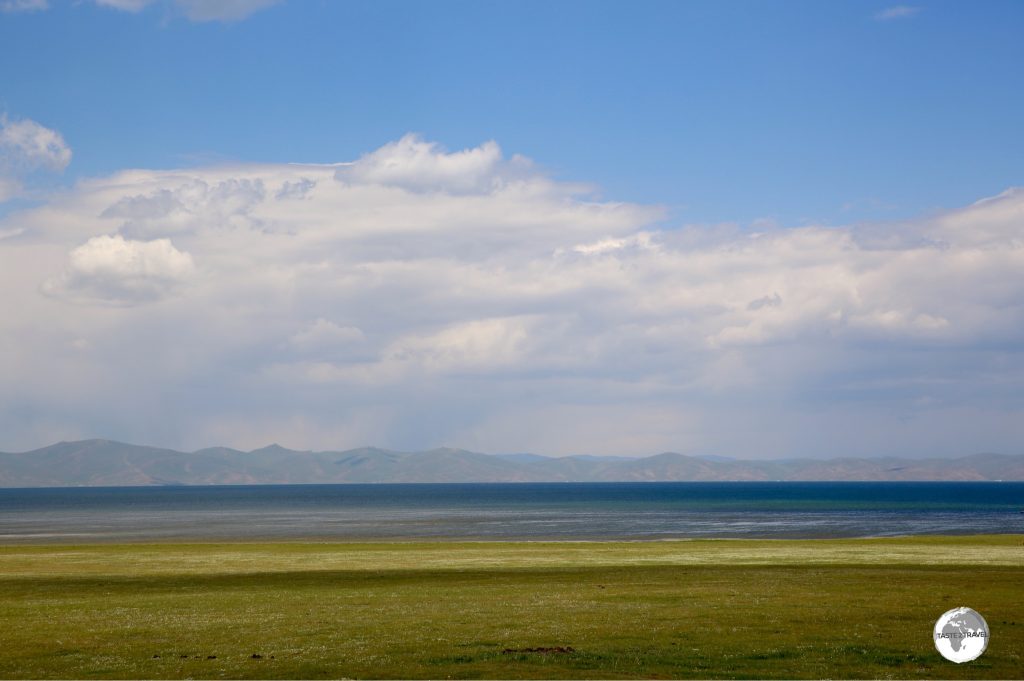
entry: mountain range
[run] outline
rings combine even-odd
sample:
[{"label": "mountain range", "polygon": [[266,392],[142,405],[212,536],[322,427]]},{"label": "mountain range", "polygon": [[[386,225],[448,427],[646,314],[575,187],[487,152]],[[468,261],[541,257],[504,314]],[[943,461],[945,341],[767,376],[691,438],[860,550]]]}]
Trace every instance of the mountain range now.
[{"label": "mountain range", "polygon": [[165,485],[339,483],[643,481],[743,481],[1024,480],[1024,455],[978,454],[953,459],[851,458],[752,461],[718,456],[690,456],[668,452],[642,458],[590,456],[549,457],[533,454],[490,455],[458,449],[440,448],[417,452],[405,452],[369,447],[340,451],[297,451],[274,445],[246,452],[220,446],[188,452],[102,440],[86,440],[60,443],[23,453],[0,453],[0,487],[134,486]]}]

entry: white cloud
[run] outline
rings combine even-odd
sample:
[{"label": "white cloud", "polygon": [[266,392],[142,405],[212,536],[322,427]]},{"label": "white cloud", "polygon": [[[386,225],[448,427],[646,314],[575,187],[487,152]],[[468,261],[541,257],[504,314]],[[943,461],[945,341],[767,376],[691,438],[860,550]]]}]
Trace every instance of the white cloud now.
[{"label": "white cloud", "polygon": [[913,17],[920,12],[921,8],[916,6],[900,5],[885,8],[876,13],[873,17],[879,21],[888,21]]},{"label": "white cloud", "polygon": [[353,164],[338,169],[336,177],[340,180],[363,184],[376,184],[416,191],[438,191],[461,194],[486,193],[497,190],[527,169],[525,160],[516,158],[508,162],[503,161],[501,148],[493,140],[475,148],[448,154],[435,143],[423,141],[418,135],[410,134],[365,156]]},{"label": "white cloud", "polygon": [[72,153],[59,132],[45,127],[29,119],[11,120],[4,114],[0,114],[0,202],[25,194],[25,185],[24,180],[39,171],[62,172],[70,162]]},{"label": "white cloud", "polygon": [[45,127],[34,121],[28,119],[12,120],[5,115],[0,115],[0,168],[25,169],[29,170],[40,169],[55,171],[63,171],[70,162],[72,154],[60,133]]},{"label": "white cloud", "polygon": [[[174,5],[191,21],[200,22],[218,21],[225,22],[231,22],[243,19],[258,11],[279,3],[283,0],[173,0]],[[157,0],[94,0],[98,5],[129,12],[137,13]]]},{"label": "white cloud", "polygon": [[297,199],[305,199],[316,186],[316,182],[307,178],[301,178],[293,182],[294,181],[285,181],[274,197],[281,199],[288,198]]},{"label": "white cloud", "polygon": [[456,323],[432,333],[411,335],[397,339],[382,352],[384,363],[398,363],[415,367],[428,372],[461,372],[479,370],[487,372],[499,371],[524,359],[531,332],[530,327],[533,320],[521,318],[488,318]]},{"label": "white cloud", "polygon": [[649,249],[657,247],[652,242],[651,233],[641,232],[634,235],[622,238],[607,238],[591,243],[577,245],[572,248],[574,252],[585,255],[598,255],[611,253],[629,248],[640,249]]},{"label": "white cloud", "polygon": [[258,11],[279,3],[283,0],[174,0],[190,20],[199,22],[212,21],[219,21],[228,22],[241,20]]},{"label": "white cloud", "polygon": [[186,280],[195,271],[191,255],[176,249],[169,239],[158,239],[151,241],[132,241],[116,235],[94,237],[70,252],[66,269],[61,275],[44,283],[44,290],[49,294],[63,296],[73,300],[83,299],[118,304],[134,304],[160,299]]},{"label": "white cloud", "polygon": [[48,0],[5,0],[0,3],[0,11],[8,13],[25,12],[39,11],[48,9]]},{"label": "white cloud", "polygon": [[120,231],[129,236],[167,235],[187,231],[194,231],[210,228],[223,229],[248,228],[254,225],[250,215],[254,207],[264,199],[265,192],[261,179],[229,179],[211,184],[197,178],[183,178],[177,186],[156,188],[146,193],[122,198],[103,212],[101,217],[125,220]]},{"label": "white cloud", "polygon": [[[813,454],[815,414],[844,435],[842,454],[876,454],[885,438],[864,435],[877,426],[903,447],[918,438],[952,455],[961,446],[1005,450],[1021,433],[1012,418],[1024,408],[1013,382],[1024,378],[1018,351],[1024,336],[1024,190],[1011,190],[961,209],[898,224],[849,227],[715,226],[657,227],[665,215],[657,207],[593,200],[584,186],[553,181],[524,159],[507,159],[493,143],[452,153],[416,137],[406,137],[346,165],[243,165],[168,171],[131,170],[82,182],[39,206],[0,219],[0,294],[9,302],[0,323],[0,372],[11,387],[0,400],[0,426],[15,437],[34,438],[44,426],[1,415],[26,413],[27,405],[65,420],[54,432],[85,432],[180,446],[243,443],[277,423],[285,443],[320,448],[365,444],[413,448],[445,443],[494,450],[529,448],[549,453],[592,452],[641,454],[670,449],[746,456]],[[983,431],[964,420],[960,436],[937,440],[922,429],[936,426],[938,413],[973,414],[999,403]]]},{"label": "white cloud", "polygon": [[980,200],[967,207],[949,212],[938,217],[928,235],[942,245],[960,248],[974,247],[981,248],[1020,248],[1024,242],[1024,234],[1020,227],[1024,222],[1024,188],[1011,188],[997,196]]},{"label": "white cloud", "polygon": [[751,301],[747,304],[747,309],[753,311],[759,310],[765,308],[778,307],[782,305],[782,300],[777,292],[769,296],[767,295]]},{"label": "white cloud", "polygon": [[134,13],[138,12],[154,2],[154,0],[95,0],[97,5]]},{"label": "white cloud", "polygon": [[344,347],[365,340],[365,336],[361,330],[352,326],[340,326],[326,319],[319,318],[289,337],[289,345],[303,352],[324,352],[340,346]]}]

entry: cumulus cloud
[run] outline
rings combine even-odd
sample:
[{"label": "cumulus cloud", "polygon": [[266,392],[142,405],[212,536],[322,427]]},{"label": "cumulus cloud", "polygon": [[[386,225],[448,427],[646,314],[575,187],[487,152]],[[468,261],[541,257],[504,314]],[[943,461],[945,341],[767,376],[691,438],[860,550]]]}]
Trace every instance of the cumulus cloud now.
[{"label": "cumulus cloud", "polygon": [[117,304],[133,304],[157,300],[165,296],[186,280],[195,271],[191,254],[177,250],[168,238],[149,241],[132,241],[116,235],[94,237],[70,252],[66,269],[57,278],[48,280],[43,285],[45,292],[75,300],[84,299]]},{"label": "cumulus cloud", "polygon": [[[81,182],[44,205],[1,218],[0,289],[10,308],[0,322],[0,371],[11,383],[0,414],[24,413],[28,406],[68,416],[65,430],[184,446],[266,444],[259,437],[317,449],[372,444],[409,448],[448,444],[484,449],[643,454],[664,450],[744,456],[961,452],[1005,448],[1023,436],[1020,348],[1024,337],[1024,190],[1012,189],[962,208],[899,223],[842,227],[664,225],[659,207],[593,199],[587,186],[553,181],[526,159],[508,158],[494,142],[454,152],[410,135],[355,161],[337,165],[243,165],[169,171],[134,170]],[[0,426],[29,438],[45,426],[0,417]],[[816,431],[843,434],[837,450],[821,451]],[[963,416],[959,434],[948,427],[948,418],[987,412],[983,428]],[[160,396],[139,386],[164,385]],[[110,388],[94,389],[98,374]]]},{"label": "cumulus cloud", "polygon": [[21,195],[24,191],[24,178],[38,171],[62,172],[70,162],[72,154],[60,133],[29,119],[11,120],[4,114],[0,114],[0,202]]},{"label": "cumulus cloud", "polygon": [[0,156],[7,165],[31,169],[41,168],[54,171],[63,171],[71,161],[71,151],[64,141],[60,133],[27,119],[12,121],[5,116],[0,116]]},{"label": "cumulus cloud", "polygon": [[315,188],[316,182],[307,178],[301,178],[296,181],[286,181],[281,187],[275,195],[276,198],[281,199],[289,198],[296,199],[304,199]]},{"label": "cumulus cloud", "polygon": [[[191,21],[200,22],[216,21],[231,22],[243,19],[258,11],[279,3],[283,0],[173,0],[173,4]],[[135,13],[156,2],[158,0],[94,0],[98,5]]]},{"label": "cumulus cloud", "polygon": [[449,153],[435,143],[425,141],[416,135],[410,134],[360,158],[356,163],[338,169],[336,179],[361,184],[376,184],[414,191],[438,191],[461,194],[484,193],[500,189],[528,169],[528,163],[520,157],[505,162],[499,146],[493,140],[475,148]]},{"label": "cumulus cloud", "polygon": [[266,195],[261,179],[229,179],[211,184],[197,178],[183,178],[177,186],[156,188],[143,194],[124,197],[103,211],[102,217],[125,220],[120,231],[129,236],[167,235],[179,232],[201,230],[206,228],[229,229],[250,227],[254,224],[250,216],[252,210]]}]

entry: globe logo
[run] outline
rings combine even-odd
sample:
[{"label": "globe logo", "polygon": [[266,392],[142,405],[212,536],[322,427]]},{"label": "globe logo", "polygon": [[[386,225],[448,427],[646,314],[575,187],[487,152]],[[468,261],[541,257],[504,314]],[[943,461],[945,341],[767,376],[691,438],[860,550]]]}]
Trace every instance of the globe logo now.
[{"label": "globe logo", "polygon": [[938,618],[934,628],[934,644],[939,653],[948,660],[959,664],[971,661],[979,657],[987,647],[989,636],[989,628],[983,617],[971,608],[959,607],[946,612]]}]

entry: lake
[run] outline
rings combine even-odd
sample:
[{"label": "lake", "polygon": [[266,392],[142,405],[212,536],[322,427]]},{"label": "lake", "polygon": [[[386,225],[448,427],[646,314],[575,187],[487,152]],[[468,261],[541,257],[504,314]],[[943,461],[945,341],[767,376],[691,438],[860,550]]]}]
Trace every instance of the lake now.
[{"label": "lake", "polygon": [[1024,482],[667,482],[663,483],[536,483],[321,485],[0,489],[0,543],[217,540],[577,540],[709,538],[798,538],[865,537],[933,534],[999,534],[1024,532]]}]

